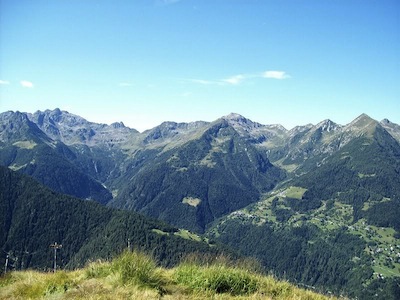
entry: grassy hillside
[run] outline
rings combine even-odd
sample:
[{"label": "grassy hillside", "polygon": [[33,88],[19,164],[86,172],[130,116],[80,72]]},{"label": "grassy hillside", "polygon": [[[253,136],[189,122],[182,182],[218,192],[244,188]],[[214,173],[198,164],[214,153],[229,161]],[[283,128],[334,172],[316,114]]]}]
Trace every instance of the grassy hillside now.
[{"label": "grassy hillside", "polygon": [[318,300],[335,298],[325,296],[298,288],[286,282],[278,281],[271,276],[264,276],[257,272],[257,265],[253,262],[245,261],[237,262],[231,261],[225,257],[189,257],[174,269],[159,268],[151,257],[141,252],[134,252],[126,252],[112,261],[98,261],[90,263],[84,268],[73,271],[59,271],[55,273],[45,273],[34,271],[27,271],[11,272],[0,278],[0,299],[143,299],[297,299]]}]

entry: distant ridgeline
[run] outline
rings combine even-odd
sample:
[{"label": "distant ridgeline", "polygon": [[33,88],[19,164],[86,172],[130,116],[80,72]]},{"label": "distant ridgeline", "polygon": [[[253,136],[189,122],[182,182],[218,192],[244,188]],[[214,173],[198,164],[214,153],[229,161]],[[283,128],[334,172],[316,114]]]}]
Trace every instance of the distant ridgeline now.
[{"label": "distant ridgeline", "polygon": [[[279,125],[263,125],[233,113],[212,122],[175,123],[166,122],[142,133],[118,123],[109,125],[93,123],[70,113],[57,109],[34,113],[6,112],[0,114],[0,163],[3,167],[1,196],[5,231],[1,233],[2,258],[9,252],[18,268],[31,266],[48,267],[51,260],[49,244],[56,241],[63,244],[60,259],[64,268],[82,264],[88,259],[111,256],[126,246],[128,239],[137,247],[149,250],[165,265],[174,264],[178,259],[176,254],[194,251],[218,252],[219,247],[211,246],[209,240],[222,242],[246,255],[257,257],[267,269],[294,282],[337,294],[341,293],[362,299],[399,299],[400,251],[400,126],[385,119],[379,122],[363,114],[347,125],[340,125],[328,120],[287,130]],[[20,173],[31,176],[52,190],[44,188]],[[130,212],[109,209],[104,206],[141,213],[152,219]],[[182,229],[178,230],[154,219],[162,220]],[[80,201],[64,195],[72,196],[92,201]],[[205,235],[200,237],[186,230]]]}]

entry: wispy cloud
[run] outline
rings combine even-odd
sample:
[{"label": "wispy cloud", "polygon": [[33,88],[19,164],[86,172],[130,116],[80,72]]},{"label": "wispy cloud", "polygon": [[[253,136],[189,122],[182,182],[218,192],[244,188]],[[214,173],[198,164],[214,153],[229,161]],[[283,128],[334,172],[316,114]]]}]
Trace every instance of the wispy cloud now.
[{"label": "wispy cloud", "polygon": [[220,86],[233,85],[237,85],[247,78],[245,75],[235,75],[223,79],[217,80],[197,79],[184,79],[184,81],[187,81],[202,85],[216,85]]},{"label": "wispy cloud", "polygon": [[11,83],[9,81],[5,80],[0,80],[0,85],[8,85]]},{"label": "wispy cloud", "polygon": [[265,71],[262,76],[262,77],[266,78],[275,79],[280,79],[278,80],[286,79],[290,78],[290,74],[289,76],[285,71],[278,71],[273,70],[269,71]]},{"label": "wispy cloud", "polygon": [[195,83],[202,85],[220,85],[223,83],[220,81],[212,80],[196,79],[184,79],[184,81],[187,81]]},{"label": "wispy cloud", "polygon": [[21,81],[20,82],[21,86],[27,88],[33,88],[34,86],[34,84],[32,82],[24,80],[23,80]]},{"label": "wispy cloud", "polygon": [[284,71],[269,70],[264,72],[259,73],[247,74],[246,73],[235,75],[222,79],[217,80],[197,79],[185,79],[185,81],[189,81],[195,83],[203,85],[217,85],[221,86],[234,85],[239,85],[250,79],[262,78],[267,79],[281,79],[279,80],[291,78],[291,76]]},{"label": "wispy cloud", "polygon": [[239,84],[246,79],[249,78],[249,75],[236,75],[225,79],[221,80],[221,82],[233,85],[237,85]]}]

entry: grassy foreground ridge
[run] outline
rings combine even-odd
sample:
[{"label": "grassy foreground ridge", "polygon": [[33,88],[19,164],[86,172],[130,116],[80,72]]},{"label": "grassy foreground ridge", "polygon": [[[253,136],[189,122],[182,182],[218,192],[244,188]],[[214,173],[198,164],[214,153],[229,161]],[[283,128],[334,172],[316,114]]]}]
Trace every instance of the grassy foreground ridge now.
[{"label": "grassy foreground ridge", "polygon": [[89,263],[85,268],[72,271],[61,270],[54,273],[45,273],[31,270],[11,272],[0,278],[0,299],[142,299],[299,299],[315,300],[335,298],[325,296],[299,288],[287,282],[279,281],[270,276],[261,275],[257,270],[257,264],[251,261],[234,262],[222,256],[216,258],[193,256],[188,258],[175,268],[171,269],[160,268],[150,256],[141,252],[136,251],[123,253],[112,261],[98,261]]}]

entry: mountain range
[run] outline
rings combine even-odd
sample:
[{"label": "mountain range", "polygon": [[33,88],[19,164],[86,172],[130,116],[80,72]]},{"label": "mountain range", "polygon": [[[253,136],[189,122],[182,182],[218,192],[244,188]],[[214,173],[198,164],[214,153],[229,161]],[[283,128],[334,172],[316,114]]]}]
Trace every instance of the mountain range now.
[{"label": "mountain range", "polygon": [[156,127],[141,133],[125,126],[122,122],[109,125],[93,123],[71,113],[56,109],[36,112],[32,114],[8,111],[0,114],[0,164],[12,170],[32,177],[55,192],[97,202],[104,206],[136,212],[191,231],[227,245],[244,255],[257,257],[266,268],[297,283],[365,299],[373,298],[375,294],[396,298],[400,290],[400,225],[398,216],[400,212],[400,126],[387,120],[376,121],[363,113],[345,126],[326,119],[315,125],[298,126],[288,130],[280,125],[263,125],[233,113],[211,122],[202,121],[187,123],[165,122]]}]

